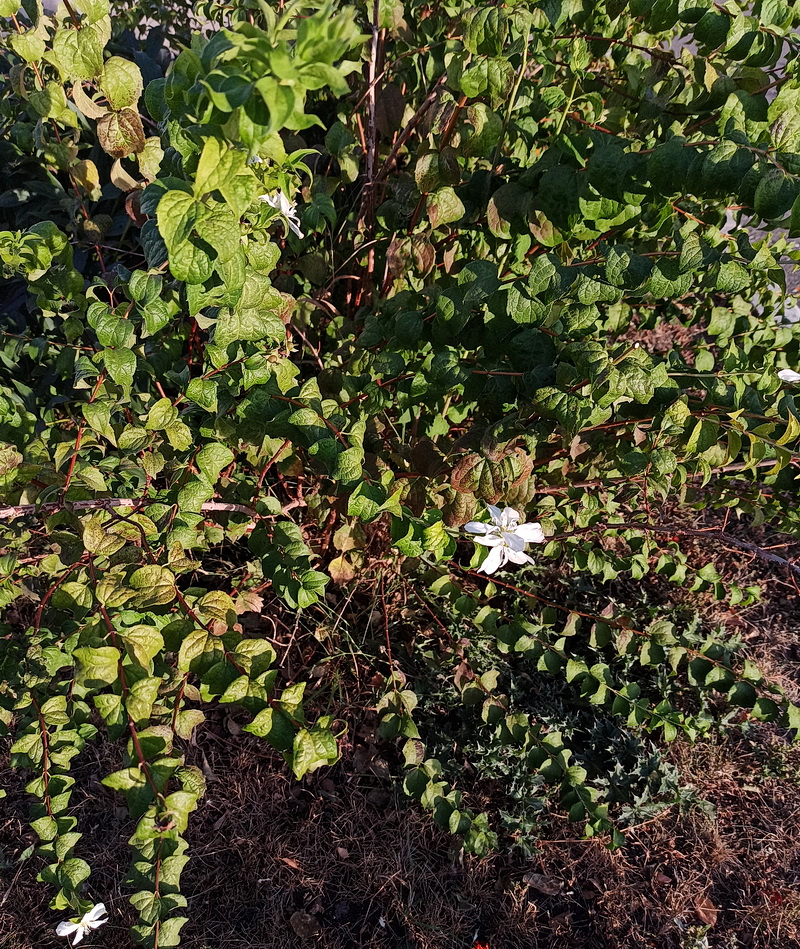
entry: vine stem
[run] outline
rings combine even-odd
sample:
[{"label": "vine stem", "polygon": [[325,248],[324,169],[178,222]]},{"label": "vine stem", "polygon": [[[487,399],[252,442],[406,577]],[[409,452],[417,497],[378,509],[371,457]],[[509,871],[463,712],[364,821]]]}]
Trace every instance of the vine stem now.
[{"label": "vine stem", "polygon": [[609,523],[599,526],[580,529],[550,538],[557,540],[579,535],[617,529],[624,530],[634,529],[652,533],[667,533],[682,536],[708,538],[752,553],[764,561],[780,564],[800,577],[800,566],[757,545],[743,541],[725,532],[712,529],[692,529],[671,525],[658,526],[636,522],[621,522],[619,523]]},{"label": "vine stem", "polygon": [[440,88],[445,82],[447,73],[443,73],[436,82],[424,100],[398,137],[388,156],[377,173],[375,181],[379,181],[390,172],[397,158],[399,152],[425,114],[435,102]]},{"label": "vine stem", "polygon": [[521,64],[513,87],[510,94],[507,108],[499,138],[494,150],[492,158],[492,166],[490,179],[494,176],[499,160],[502,147],[510,120],[525,71],[527,67],[530,36],[530,26],[527,31],[523,50]]},{"label": "vine stem", "polygon": [[[142,502],[132,498],[105,498],[70,502],[66,501],[48,502],[42,505],[28,504],[13,506],[0,507],[0,520],[11,520],[29,515],[36,515],[42,517],[63,510],[70,510],[76,512],[91,510],[112,510],[116,508],[127,508],[136,509],[140,507]],[[245,514],[256,520],[260,515],[252,508],[243,504],[213,501],[201,504],[201,512],[232,512]]]},{"label": "vine stem", "polygon": [[33,626],[36,633],[38,633],[41,623],[43,612],[48,601],[62,583],[80,566],[85,562],[85,555],[79,560],[70,566],[62,575],[47,591],[41,601],[34,618]]},{"label": "vine stem", "polygon": [[82,26],[81,22],[79,21],[75,12],[69,1],[70,0],[63,0],[65,8],[66,8],[74,25],[76,30],[80,30]]},{"label": "vine stem", "polygon": [[272,466],[277,460],[281,454],[290,444],[290,439],[286,438],[278,450],[274,453],[260,473],[257,485],[258,494],[260,495],[266,475]]},{"label": "vine stem", "polygon": [[[637,629],[624,623],[621,618],[608,617],[582,611],[548,599],[518,586],[505,582],[470,569],[462,567],[454,561],[448,561],[448,565],[465,574],[515,592],[532,599],[554,609],[618,629],[651,641],[651,635],[646,631]],[[700,651],[685,645],[681,646],[689,656],[704,659],[716,667],[728,671],[732,671],[730,667]]]},{"label": "vine stem", "polygon": [[559,119],[559,121],[554,133],[556,138],[560,135],[567,116],[571,109],[577,87],[578,79],[577,74],[573,79],[567,103]]},{"label": "vine stem", "polygon": [[176,697],[175,704],[173,710],[171,726],[173,734],[175,733],[177,717],[179,713],[185,689],[188,681],[189,674],[187,671],[184,675]]},{"label": "vine stem", "polygon": [[394,690],[395,696],[398,692],[397,682],[392,653],[388,614],[385,596],[385,582],[382,576],[380,588],[380,596],[382,607],[385,638],[393,692]]},{"label": "vine stem", "polygon": [[367,108],[368,112],[366,168],[366,187],[371,190],[375,174],[377,143],[376,112],[376,80],[378,52],[379,28],[380,0],[374,0],[371,28],[370,53],[368,72]]},{"label": "vine stem", "polygon": [[47,813],[50,818],[54,819],[51,800],[49,790],[50,764],[49,747],[49,738],[46,724],[40,707],[32,691],[31,694],[31,700],[37,713],[40,726],[43,753],[42,772],[44,788],[44,797]]},{"label": "vine stem", "polygon": [[[141,769],[157,800],[163,802],[164,796],[158,789],[153,779],[148,763],[141,746],[132,717],[126,707],[126,714],[128,721],[128,726],[135,752]],[[119,651],[118,672],[123,693],[123,699],[129,693],[129,689],[124,670],[122,658],[122,652],[119,647],[116,631],[104,605],[100,604],[99,609],[102,618],[114,646]],[[98,587],[93,558],[89,557],[89,566],[93,587]]]}]

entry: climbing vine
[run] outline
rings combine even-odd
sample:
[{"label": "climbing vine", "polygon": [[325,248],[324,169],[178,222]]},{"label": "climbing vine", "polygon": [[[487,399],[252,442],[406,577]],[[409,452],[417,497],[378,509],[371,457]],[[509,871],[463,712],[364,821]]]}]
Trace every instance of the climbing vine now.
[{"label": "climbing vine", "polygon": [[[170,6],[149,8],[163,20],[163,47],[138,39],[135,9],[112,12],[106,0],[64,0],[53,15],[31,0],[0,0],[3,28],[0,156],[9,175],[0,202],[3,313],[0,326],[0,713],[15,767],[30,770],[31,819],[55,909],[96,922],[78,821],[70,812],[74,761],[90,741],[114,742],[120,767],[104,778],[138,820],[127,882],[139,919],[134,935],[153,949],[178,945],[187,901],[180,888],[188,824],[205,791],[203,772],[186,762],[185,747],[212,704],[235,705],[299,778],[338,761],[346,730],[334,704],[306,696],[307,673],[286,680],[269,636],[246,616],[319,610],[364,581],[411,591],[454,641],[406,670],[391,643],[396,621],[382,592],[387,648],[375,703],[383,740],[400,743],[405,788],[473,853],[499,845],[502,820],[471,807],[437,727],[425,675],[444,675],[471,718],[465,746],[505,754],[502,764],[592,833],[622,843],[612,797],[578,739],[524,684],[531,675],[551,677],[567,705],[627,735],[668,742],[745,716],[797,731],[800,712],[727,635],[670,610],[629,608],[614,593],[617,578],[655,578],[743,606],[760,592],[725,583],[711,562],[692,567],[687,542],[737,544],[796,579],[799,567],[728,532],[729,518],[798,534],[795,479],[800,425],[792,374],[800,365],[800,330],[786,319],[785,269],[797,255],[781,232],[764,238],[753,227],[800,232],[800,143],[797,11],[782,0],[717,4],[707,0],[524,0],[501,5],[236,1],[199,5],[192,30]],[[721,531],[696,531],[691,512],[724,508]],[[571,591],[559,600],[543,584],[554,569]]]}]

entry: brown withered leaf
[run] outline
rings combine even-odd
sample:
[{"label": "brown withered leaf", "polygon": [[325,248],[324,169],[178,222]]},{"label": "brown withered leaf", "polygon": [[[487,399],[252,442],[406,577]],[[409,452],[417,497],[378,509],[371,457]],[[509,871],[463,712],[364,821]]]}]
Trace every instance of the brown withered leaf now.
[{"label": "brown withered leaf", "polygon": [[415,471],[427,477],[434,477],[442,472],[446,465],[445,458],[430,438],[421,438],[411,447],[411,460]]},{"label": "brown withered leaf", "polygon": [[278,857],[277,859],[293,869],[301,870],[301,866],[296,859],[288,857]]},{"label": "brown withered leaf", "polygon": [[712,901],[707,897],[701,896],[695,899],[695,910],[698,917],[703,924],[713,927],[717,921],[718,915],[718,909]]},{"label": "brown withered leaf", "polygon": [[392,83],[387,83],[379,88],[376,97],[376,109],[375,120],[378,131],[383,138],[390,139],[394,133],[400,129],[406,104],[406,100],[398,86]]},{"label": "brown withered leaf", "polygon": [[125,202],[125,209],[129,218],[141,228],[147,220],[147,216],[142,214],[140,202],[141,200],[141,192],[137,190],[127,194]]},{"label": "brown withered leaf", "polygon": [[553,877],[534,872],[529,872],[524,875],[523,882],[535,889],[539,892],[549,896],[555,896],[561,894],[564,888],[563,881]]},{"label": "brown withered leaf", "polygon": [[495,503],[508,492],[529,476],[532,469],[532,460],[522,448],[516,448],[495,459],[487,458],[474,451],[464,456],[454,469],[451,476],[451,482],[456,491],[463,493],[471,493],[490,503]]},{"label": "brown withered leaf", "polygon": [[477,500],[474,495],[467,493],[460,493],[448,488],[446,493],[447,501],[443,508],[444,523],[449,527],[458,527],[475,518],[478,508]]},{"label": "brown withered leaf", "polygon": [[352,564],[346,556],[343,554],[331,560],[328,566],[328,572],[334,582],[338,584],[346,583],[352,580],[355,576],[355,570]]},{"label": "brown withered leaf", "polygon": [[263,598],[252,591],[242,591],[237,596],[235,602],[236,613],[240,615],[247,612],[261,613],[263,606]]},{"label": "brown withered leaf", "polygon": [[137,154],[145,148],[145,138],[141,120],[137,112],[130,108],[126,108],[118,112],[110,113],[97,120],[97,136],[102,147],[112,158],[123,158],[132,154]]},{"label": "brown withered leaf", "polygon": [[319,933],[319,925],[317,920],[309,914],[301,911],[296,911],[290,918],[290,924],[295,933],[303,939],[311,939]]}]

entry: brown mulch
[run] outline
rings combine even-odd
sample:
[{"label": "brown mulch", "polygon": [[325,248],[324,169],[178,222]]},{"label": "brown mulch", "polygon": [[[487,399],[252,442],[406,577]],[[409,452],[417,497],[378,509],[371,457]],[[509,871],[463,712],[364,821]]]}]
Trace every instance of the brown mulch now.
[{"label": "brown mulch", "polygon": [[[611,852],[603,841],[579,840],[580,827],[554,819],[533,858],[499,855],[478,859],[460,856],[450,836],[436,829],[426,815],[394,792],[379,754],[363,743],[347,750],[343,762],[300,783],[291,780],[278,755],[239,729],[234,718],[221,709],[210,713],[208,724],[187,749],[187,759],[205,771],[209,790],[191,821],[187,837],[190,847],[182,888],[190,903],[182,946],[191,949],[470,949],[477,944],[497,949],[786,949],[800,946],[800,750],[775,726],[753,725],[696,743],[674,742],[667,754],[704,806],[671,807],[629,831],[627,846]],[[696,566],[711,559],[728,581],[761,584],[765,597],[753,606],[732,609],[668,584],[658,594],[702,609],[708,623],[718,622],[740,634],[753,658],[797,700],[800,695],[800,623],[796,591],[786,571],[719,545],[699,545],[690,555]],[[94,868],[87,896],[106,902],[112,921],[81,944],[89,949],[129,949],[134,916],[123,880],[130,856],[126,843],[134,828],[118,795],[102,786],[99,779],[119,767],[115,748],[99,745],[87,748],[76,767],[72,811],[85,835],[77,850]],[[0,949],[54,949],[68,944],[54,935],[55,924],[67,915],[49,909],[50,888],[36,881],[40,860],[19,858],[34,839],[26,823],[25,776],[8,769],[7,743],[0,743],[0,783],[9,793],[0,803]],[[351,706],[350,734],[366,741],[371,731],[370,712]],[[748,531],[752,543],[774,546],[775,536]],[[788,546],[781,556],[796,557],[797,547]]]},{"label": "brown mulch", "polygon": [[[697,807],[682,815],[672,808],[630,832],[628,845],[612,853],[599,841],[578,840],[575,825],[557,822],[532,860],[499,857],[460,859],[449,836],[436,830],[422,813],[393,797],[382,779],[352,771],[352,761],[300,785],[288,779],[277,758],[250,735],[227,736],[215,727],[190,754],[212,780],[188,833],[190,861],[182,879],[190,910],[182,944],[189,949],[395,949],[468,949],[477,938],[493,949],[645,949],[683,949],[697,944],[692,934],[711,922],[708,946],[765,949],[800,946],[800,754],[764,726],[757,742],[741,737],[674,747],[672,755],[699,795],[715,807],[715,818]],[[74,810],[86,832],[79,849],[93,867],[90,896],[106,902],[113,920],[83,945],[119,949],[131,946],[126,927],[134,920],[120,872],[129,859],[125,842],[134,827],[115,795],[98,782],[114,765],[93,748],[82,757]],[[47,909],[48,889],[35,881],[37,859],[14,862],[30,840],[21,778],[12,774],[0,828],[4,864],[0,876],[0,948],[41,949],[65,945],[52,931],[63,915]]]}]

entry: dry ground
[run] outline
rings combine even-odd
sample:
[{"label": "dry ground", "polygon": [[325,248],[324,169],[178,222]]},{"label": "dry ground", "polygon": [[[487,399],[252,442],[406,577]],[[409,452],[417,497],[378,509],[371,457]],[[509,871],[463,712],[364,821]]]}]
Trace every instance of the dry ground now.
[{"label": "dry ground", "polygon": [[[205,769],[209,790],[189,826],[190,859],[182,881],[189,908],[183,946],[190,949],[468,949],[477,943],[496,949],[786,949],[800,946],[800,753],[779,729],[759,725],[689,746],[678,741],[667,753],[707,807],[671,808],[629,832],[628,846],[612,853],[601,842],[577,839],[576,826],[556,820],[533,859],[503,856],[459,859],[450,836],[435,829],[425,815],[396,794],[377,760],[358,745],[346,749],[342,763],[299,784],[289,779],[278,757],[219,709],[188,751],[189,760]],[[86,834],[79,848],[93,868],[90,896],[107,904],[112,921],[83,946],[128,949],[132,915],[120,869],[128,864],[126,841],[134,826],[117,796],[100,784],[101,777],[118,767],[113,749],[92,746],[80,759],[73,810]],[[800,599],[787,571],[718,546],[697,551],[705,563],[711,550],[726,579],[763,585],[764,601],[733,613],[706,602],[710,617],[738,629],[751,653],[796,699],[800,696]],[[24,776],[11,773],[0,755],[0,782],[10,793],[0,804],[0,949],[49,949],[66,944],[52,933],[62,915],[47,909],[48,888],[36,883],[37,859],[18,860],[33,838],[25,823]],[[351,736],[370,732],[370,711],[352,710]],[[750,532],[751,541],[769,547],[776,539]],[[795,558],[796,546],[777,552]]]},{"label": "dry ground", "polygon": [[[189,832],[191,860],[183,878],[192,921],[184,929],[186,949],[363,949],[468,949],[476,935],[493,949],[601,949],[694,947],[693,927],[713,921],[708,937],[710,947],[790,947],[800,945],[800,757],[777,735],[764,734],[757,744],[742,738],[675,748],[674,754],[701,795],[715,807],[716,819],[697,809],[683,815],[671,810],[630,832],[628,846],[612,853],[600,843],[575,839],[575,825],[557,824],[532,861],[497,857],[459,862],[448,836],[432,828],[425,816],[393,799],[381,780],[340,767],[302,787],[290,782],[262,743],[245,735],[208,739],[193,751],[196,761],[225,779],[213,781]],[[87,831],[84,853],[94,868],[92,895],[109,905],[113,921],[85,945],[121,949],[130,945],[126,923],[133,920],[116,868],[127,864],[125,840],[134,828],[112,793],[98,783],[110,763],[88,751],[81,769],[88,789],[75,808]],[[64,943],[52,934],[60,915],[48,910],[46,889],[35,882],[35,860],[12,863],[30,837],[24,826],[25,805],[16,782],[5,805],[0,837],[9,865],[1,871],[0,944],[4,949],[48,949]]]}]

